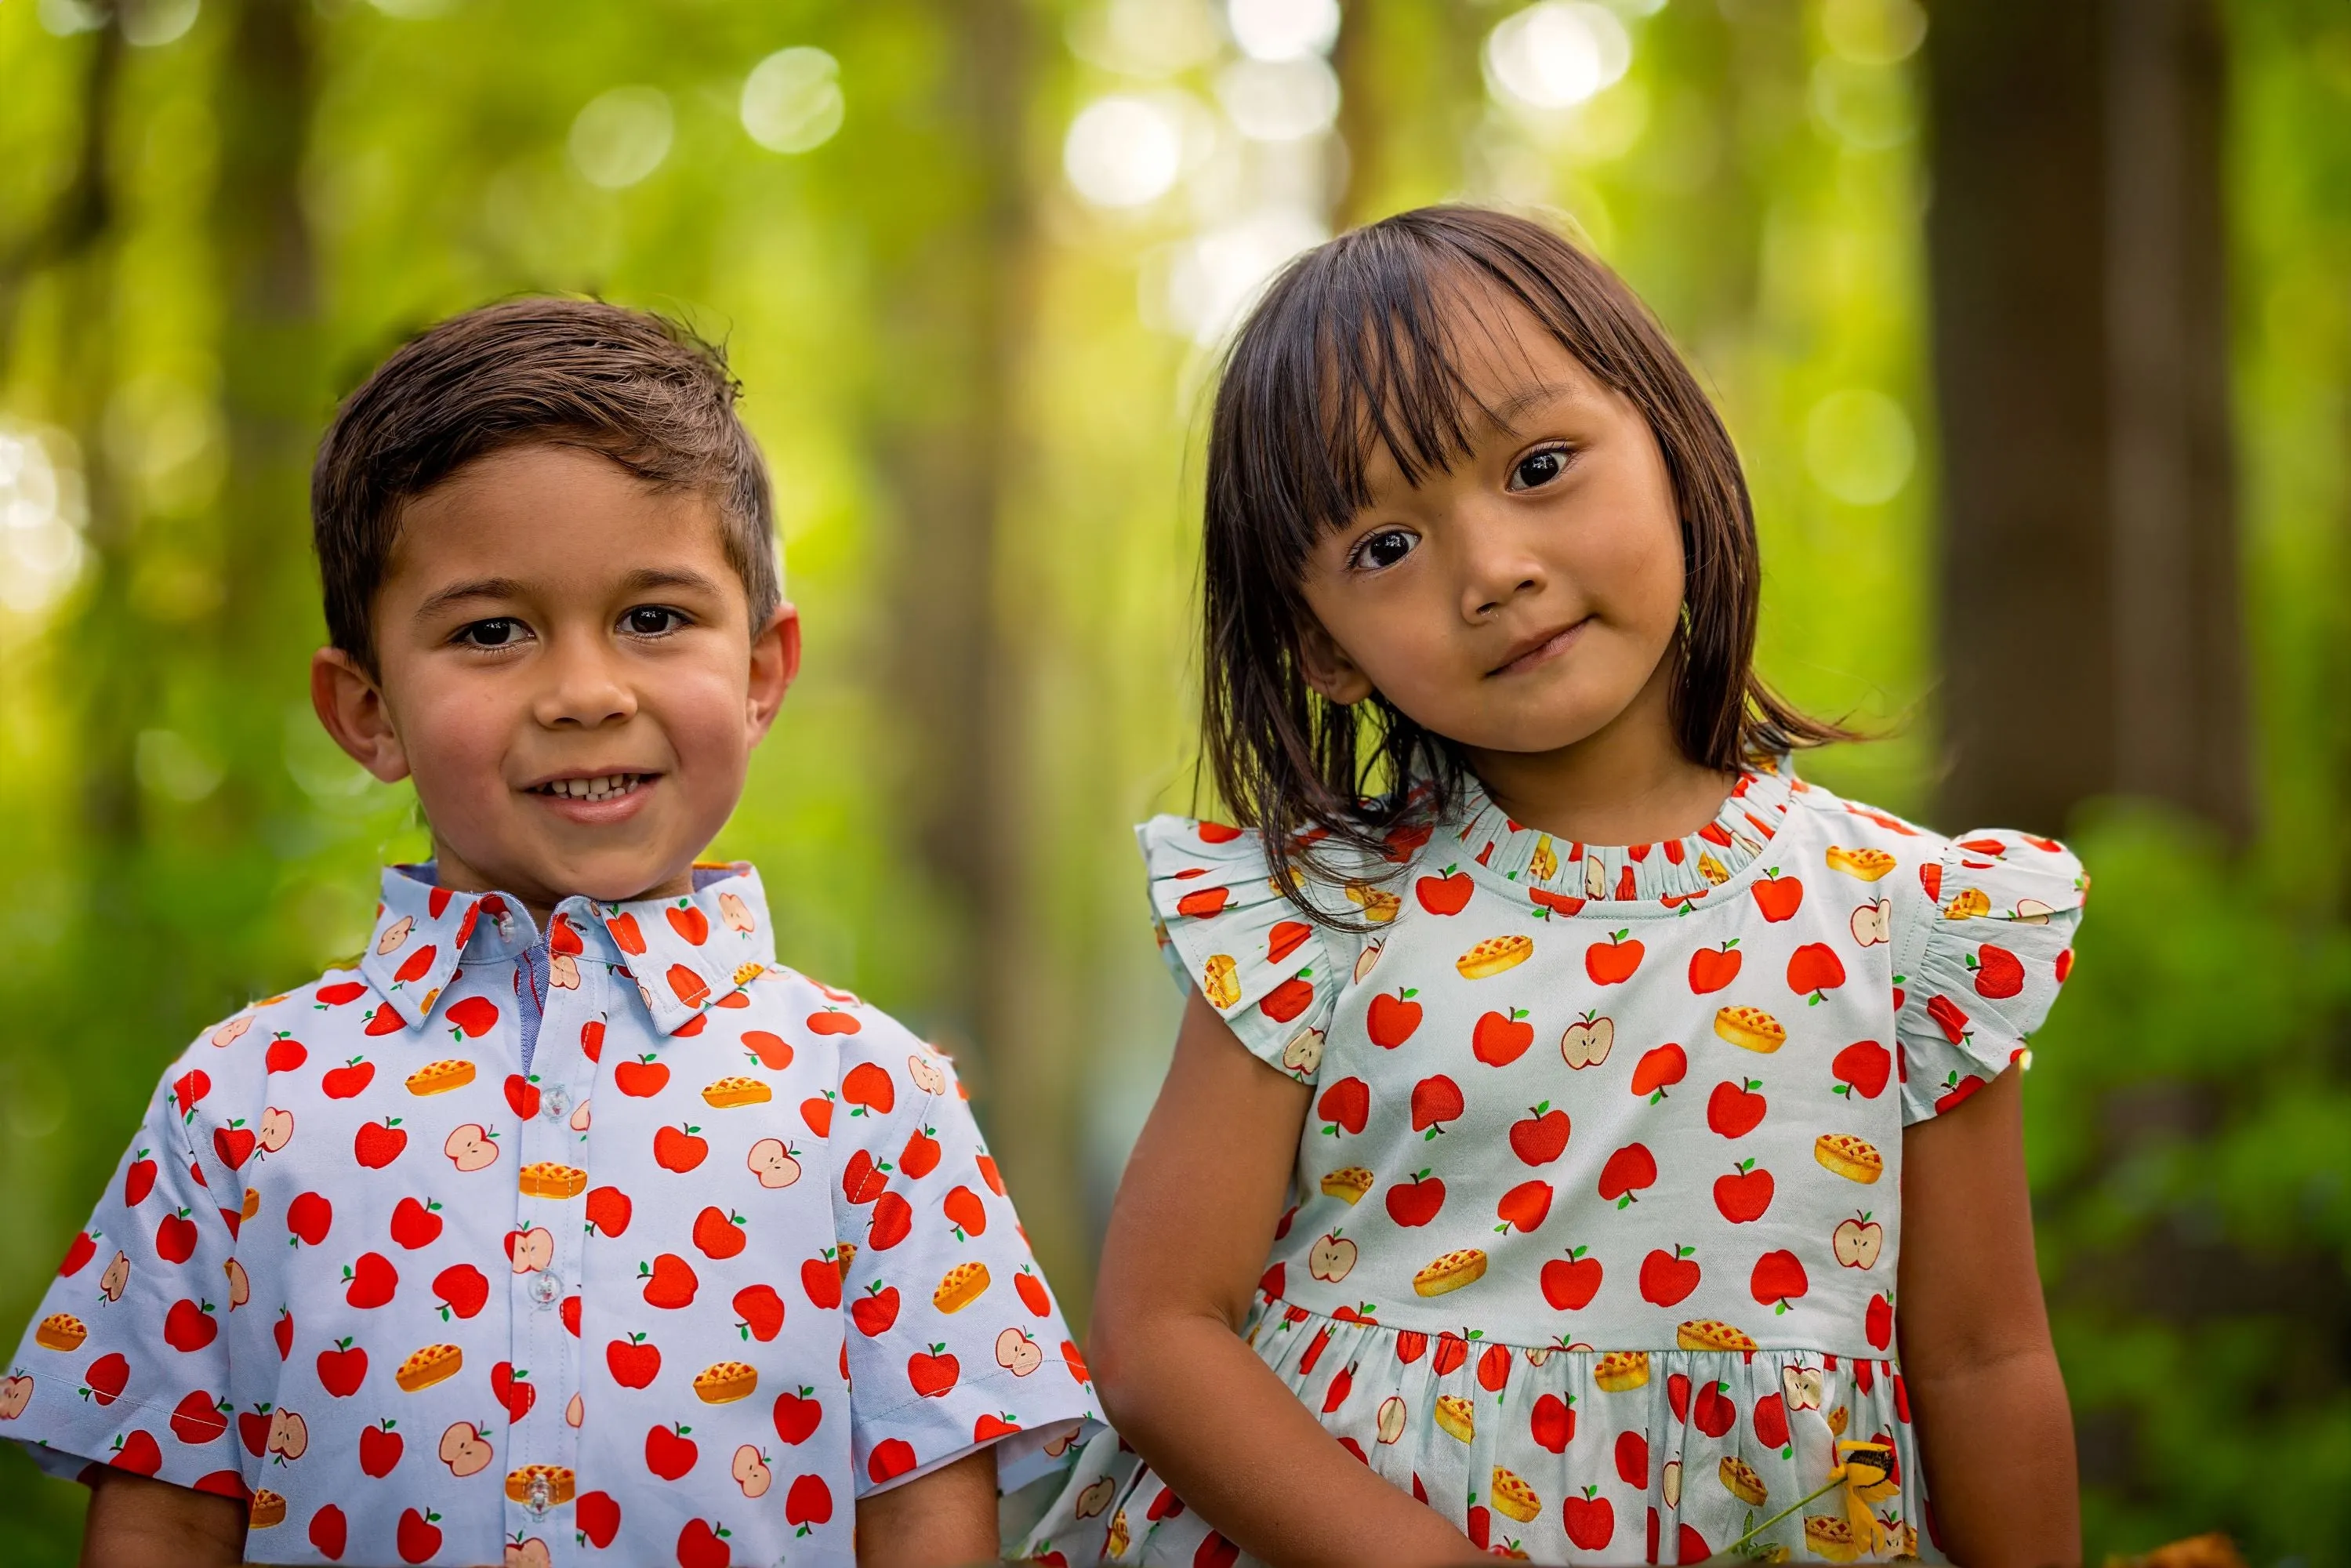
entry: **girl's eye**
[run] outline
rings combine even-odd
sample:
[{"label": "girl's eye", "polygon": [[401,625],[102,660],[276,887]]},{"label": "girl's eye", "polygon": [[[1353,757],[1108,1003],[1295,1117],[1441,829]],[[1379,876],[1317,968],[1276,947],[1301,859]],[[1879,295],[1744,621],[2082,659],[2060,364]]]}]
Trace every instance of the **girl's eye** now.
[{"label": "girl's eye", "polygon": [[1416,545],[1416,536],[1400,528],[1389,528],[1377,531],[1360,541],[1353,553],[1353,566],[1370,570],[1383,570],[1402,561]]},{"label": "girl's eye", "polygon": [[686,623],[686,619],[681,612],[665,607],[640,606],[628,611],[622,618],[622,627],[632,634],[647,637],[659,636],[676,630]]},{"label": "girl's eye", "polygon": [[485,649],[501,648],[517,644],[528,632],[523,623],[514,618],[494,618],[468,624],[458,632],[455,640],[463,645]]},{"label": "girl's eye", "polygon": [[1568,465],[1569,455],[1563,447],[1549,447],[1531,453],[1521,459],[1512,470],[1510,487],[1514,490],[1525,490],[1539,487],[1559,477]]}]

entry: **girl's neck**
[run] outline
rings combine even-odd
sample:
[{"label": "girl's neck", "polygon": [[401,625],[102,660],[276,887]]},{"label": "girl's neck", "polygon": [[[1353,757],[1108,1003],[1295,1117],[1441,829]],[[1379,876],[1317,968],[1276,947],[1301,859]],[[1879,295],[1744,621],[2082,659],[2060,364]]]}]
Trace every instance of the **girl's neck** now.
[{"label": "girl's neck", "polygon": [[1668,661],[1623,713],[1589,737],[1556,750],[1536,753],[1472,749],[1468,759],[1492,800],[1514,821],[1569,841],[1604,845],[1637,844],[1677,838],[1696,831],[1715,817],[1736,780],[1735,776],[1692,762],[1681,750],[1671,727],[1669,697],[1672,674]]}]

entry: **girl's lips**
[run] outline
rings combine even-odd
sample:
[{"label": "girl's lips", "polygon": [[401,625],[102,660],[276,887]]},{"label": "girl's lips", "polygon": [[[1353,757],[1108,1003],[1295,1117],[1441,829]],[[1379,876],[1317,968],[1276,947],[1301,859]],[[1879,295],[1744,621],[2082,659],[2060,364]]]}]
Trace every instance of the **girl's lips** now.
[{"label": "girl's lips", "polygon": [[586,826],[611,825],[627,820],[643,810],[652,791],[664,779],[660,774],[625,775],[626,786],[590,796],[571,794],[545,788],[522,790],[528,799],[567,821]]},{"label": "girl's lips", "polygon": [[1499,666],[1489,672],[1489,677],[1524,673],[1562,653],[1573,643],[1589,622],[1587,617],[1554,633],[1520,653]]}]

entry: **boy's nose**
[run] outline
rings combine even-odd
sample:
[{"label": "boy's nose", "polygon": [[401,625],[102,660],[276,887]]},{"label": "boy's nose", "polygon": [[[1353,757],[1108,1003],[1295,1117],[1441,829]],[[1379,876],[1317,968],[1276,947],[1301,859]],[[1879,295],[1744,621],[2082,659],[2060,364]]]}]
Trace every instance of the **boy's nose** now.
[{"label": "boy's nose", "polygon": [[557,656],[547,664],[549,678],[534,700],[534,718],[542,727],[594,727],[632,717],[638,706],[633,689],[618,675],[608,660],[585,653]]}]

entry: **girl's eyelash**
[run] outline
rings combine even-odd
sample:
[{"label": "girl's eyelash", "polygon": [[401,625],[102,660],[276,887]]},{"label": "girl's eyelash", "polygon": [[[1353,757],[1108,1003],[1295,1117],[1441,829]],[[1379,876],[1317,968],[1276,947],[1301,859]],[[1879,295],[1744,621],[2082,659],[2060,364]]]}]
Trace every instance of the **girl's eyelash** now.
[{"label": "girl's eyelash", "polygon": [[1367,554],[1375,541],[1391,537],[1412,538],[1407,530],[1392,527],[1375,529],[1358,539],[1349,551],[1345,564],[1349,570],[1361,570],[1365,566]]}]

